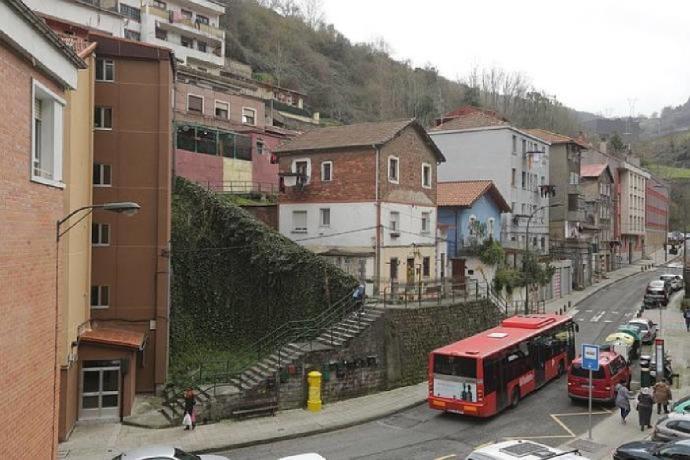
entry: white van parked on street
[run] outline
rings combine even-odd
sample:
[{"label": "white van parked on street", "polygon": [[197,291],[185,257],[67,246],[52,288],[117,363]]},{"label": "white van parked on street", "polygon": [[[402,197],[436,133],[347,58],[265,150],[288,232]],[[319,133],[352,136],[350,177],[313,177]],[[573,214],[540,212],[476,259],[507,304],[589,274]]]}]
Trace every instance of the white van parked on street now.
[{"label": "white van parked on street", "polygon": [[553,458],[560,460],[588,460],[587,458],[580,455],[578,450],[564,451],[541,444],[536,442],[523,440],[509,440],[479,447],[466,457],[466,460],[542,460]]}]

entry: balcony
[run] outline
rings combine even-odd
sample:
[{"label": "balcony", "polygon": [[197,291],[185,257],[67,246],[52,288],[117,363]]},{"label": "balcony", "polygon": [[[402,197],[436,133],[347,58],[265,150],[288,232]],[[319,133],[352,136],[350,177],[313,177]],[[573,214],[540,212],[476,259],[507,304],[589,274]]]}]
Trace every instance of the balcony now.
[{"label": "balcony", "polygon": [[[191,36],[202,41],[207,42],[212,45],[221,45],[225,39],[225,31],[214,26],[196,22],[190,19],[170,14],[156,21],[156,26],[164,30],[187,36]],[[154,15],[159,16],[159,9]],[[152,6],[149,11],[153,11]]]},{"label": "balcony", "polygon": [[168,11],[164,8],[161,8],[153,5],[149,5],[148,8],[148,13],[156,16],[165,20],[169,20],[170,15]]},{"label": "balcony", "polygon": [[220,39],[220,40],[224,40],[225,32],[224,30],[219,28],[212,25],[205,24],[201,23],[197,23],[201,31],[214,36]]}]

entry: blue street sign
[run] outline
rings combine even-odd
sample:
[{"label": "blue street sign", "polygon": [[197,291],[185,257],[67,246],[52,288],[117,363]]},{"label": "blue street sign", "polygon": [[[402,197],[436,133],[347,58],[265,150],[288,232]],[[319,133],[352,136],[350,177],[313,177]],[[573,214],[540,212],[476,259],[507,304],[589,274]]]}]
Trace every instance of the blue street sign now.
[{"label": "blue street sign", "polygon": [[582,344],[582,362],[581,367],[586,370],[597,371],[599,370],[599,346],[590,344]]}]

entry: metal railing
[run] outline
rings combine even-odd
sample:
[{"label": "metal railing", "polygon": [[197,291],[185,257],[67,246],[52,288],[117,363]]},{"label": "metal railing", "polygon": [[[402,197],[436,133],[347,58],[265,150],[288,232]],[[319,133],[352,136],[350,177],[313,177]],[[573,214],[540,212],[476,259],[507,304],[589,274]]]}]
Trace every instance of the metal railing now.
[{"label": "metal railing", "polygon": [[207,190],[218,193],[239,194],[265,194],[274,196],[279,193],[279,187],[277,184],[266,182],[244,181],[223,181],[215,182],[207,181]]},{"label": "metal railing", "polygon": [[382,296],[383,306],[418,307],[438,305],[450,305],[461,302],[473,301],[483,299],[488,299],[503,311],[507,311],[507,304],[495,291],[490,283],[471,278],[467,278],[464,282],[445,278],[447,279],[433,279],[423,280],[415,283],[401,284],[392,283],[383,289]]}]

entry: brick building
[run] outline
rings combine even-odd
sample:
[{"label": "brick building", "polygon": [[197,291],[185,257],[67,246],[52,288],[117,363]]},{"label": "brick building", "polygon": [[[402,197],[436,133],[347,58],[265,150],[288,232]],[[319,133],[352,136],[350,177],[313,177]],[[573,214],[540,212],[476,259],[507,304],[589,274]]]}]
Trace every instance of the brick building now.
[{"label": "brick building", "polygon": [[667,237],[669,230],[669,194],[670,190],[668,185],[655,176],[651,175],[646,182],[645,219],[646,230],[645,245],[645,252],[649,254],[664,248],[667,243]]},{"label": "brick building", "polygon": [[0,115],[0,201],[0,234],[4,243],[0,246],[0,310],[3,320],[0,329],[0,385],[6,394],[0,403],[0,412],[8,422],[0,432],[0,458],[55,458],[58,428],[59,361],[60,313],[64,305],[56,289],[67,284],[64,254],[56,244],[56,221],[63,218],[68,201],[63,164],[69,151],[65,150],[64,138],[67,117],[65,113],[69,91],[77,88],[78,70],[86,67],[85,62],[19,0],[0,1],[0,68],[3,109]]},{"label": "brick building", "polygon": [[276,149],[285,188],[279,197],[279,229],[282,234],[326,257],[366,283],[369,291],[417,283],[434,277],[436,272],[436,167],[444,158],[420,125],[414,119],[390,122],[366,123],[312,130]]}]

